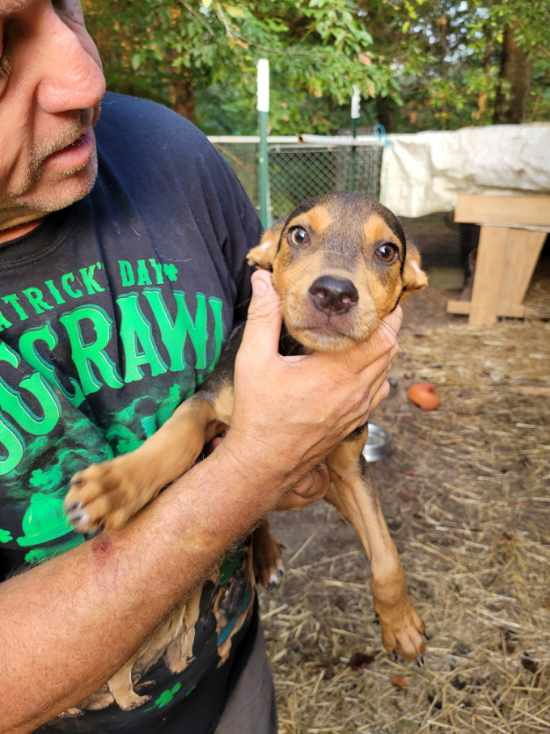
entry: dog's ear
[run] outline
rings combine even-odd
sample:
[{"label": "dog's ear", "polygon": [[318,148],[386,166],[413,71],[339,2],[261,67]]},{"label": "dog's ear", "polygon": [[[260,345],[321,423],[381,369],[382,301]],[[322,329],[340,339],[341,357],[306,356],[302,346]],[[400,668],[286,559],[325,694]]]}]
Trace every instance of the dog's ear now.
[{"label": "dog's ear", "polygon": [[426,274],[421,267],[421,256],[416,246],[407,240],[406,256],[403,274],[404,291],[410,291],[424,288],[428,283],[428,279]]},{"label": "dog's ear", "polygon": [[247,261],[250,266],[255,266],[272,271],[274,259],[277,253],[279,242],[284,224],[284,220],[275,224],[264,232],[258,245],[251,249],[247,254]]}]

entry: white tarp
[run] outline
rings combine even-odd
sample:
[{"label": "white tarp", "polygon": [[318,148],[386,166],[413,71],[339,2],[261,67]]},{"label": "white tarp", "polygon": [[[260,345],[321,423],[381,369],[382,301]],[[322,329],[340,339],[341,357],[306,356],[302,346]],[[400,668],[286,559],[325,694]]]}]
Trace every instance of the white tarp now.
[{"label": "white tarp", "polygon": [[416,217],[439,211],[450,211],[455,207],[457,193],[481,193],[516,194],[520,192],[550,192],[550,123],[533,123],[522,125],[501,125],[461,129],[454,131],[435,131],[412,134],[389,135],[385,146],[382,163],[380,201],[399,216]]}]

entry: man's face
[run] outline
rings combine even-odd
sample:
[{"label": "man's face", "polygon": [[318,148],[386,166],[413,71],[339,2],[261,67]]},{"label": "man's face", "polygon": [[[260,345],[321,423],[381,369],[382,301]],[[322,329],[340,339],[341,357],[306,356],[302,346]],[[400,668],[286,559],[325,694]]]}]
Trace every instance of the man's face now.
[{"label": "man's face", "polygon": [[93,185],[97,171],[96,147],[93,126],[98,118],[101,99],[105,91],[105,83],[97,50],[85,29],[79,0],[0,0],[0,230],[39,218],[45,213],[61,209],[86,195]]}]

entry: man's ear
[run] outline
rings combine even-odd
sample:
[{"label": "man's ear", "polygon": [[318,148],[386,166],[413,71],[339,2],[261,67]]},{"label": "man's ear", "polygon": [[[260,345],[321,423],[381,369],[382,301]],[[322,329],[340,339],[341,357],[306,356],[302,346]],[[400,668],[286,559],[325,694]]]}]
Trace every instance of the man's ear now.
[{"label": "man's ear", "polygon": [[403,283],[405,292],[424,288],[428,283],[428,279],[426,274],[421,268],[421,256],[416,246],[412,242],[407,242],[405,263],[403,273]]},{"label": "man's ear", "polygon": [[284,220],[275,224],[264,232],[258,245],[251,249],[247,254],[247,261],[249,265],[259,267],[263,269],[272,270],[275,257],[277,253],[281,233],[284,225]]}]

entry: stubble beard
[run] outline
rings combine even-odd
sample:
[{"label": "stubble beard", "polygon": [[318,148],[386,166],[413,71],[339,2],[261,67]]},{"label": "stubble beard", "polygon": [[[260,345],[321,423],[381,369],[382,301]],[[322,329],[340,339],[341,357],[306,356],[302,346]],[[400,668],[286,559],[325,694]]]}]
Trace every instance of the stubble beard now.
[{"label": "stubble beard", "polygon": [[92,190],[97,176],[98,164],[96,143],[89,161],[83,166],[56,173],[56,180],[51,182],[42,182],[43,172],[43,165],[48,156],[68,145],[78,136],[82,128],[76,125],[62,139],[31,153],[30,161],[21,181],[16,188],[0,198],[0,230],[23,222],[30,221],[63,209],[83,198]]},{"label": "stubble beard", "polygon": [[25,202],[26,206],[41,213],[48,214],[65,208],[86,196],[93,188],[97,175],[97,152],[95,149],[89,161],[84,168],[68,169],[60,174],[59,181],[54,185],[29,196]]}]

